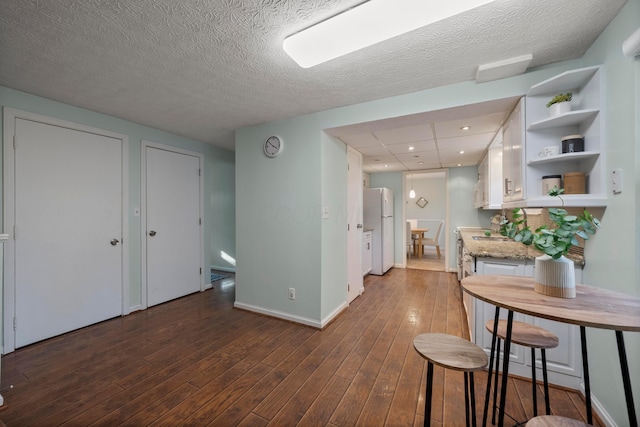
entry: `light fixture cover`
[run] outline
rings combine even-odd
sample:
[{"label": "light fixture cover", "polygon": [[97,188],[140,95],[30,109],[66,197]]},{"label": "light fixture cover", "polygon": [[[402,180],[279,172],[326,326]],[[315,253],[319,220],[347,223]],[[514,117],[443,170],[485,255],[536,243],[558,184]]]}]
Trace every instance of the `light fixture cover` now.
[{"label": "light fixture cover", "polygon": [[411,189],[409,193],[409,195],[410,199],[414,199],[416,197],[416,193],[415,193],[414,189]]},{"label": "light fixture cover", "polygon": [[486,4],[495,0],[458,0],[452,1],[430,0],[371,0],[321,22],[286,38],[283,43],[284,50],[290,56],[303,68],[308,68],[377,43]]}]

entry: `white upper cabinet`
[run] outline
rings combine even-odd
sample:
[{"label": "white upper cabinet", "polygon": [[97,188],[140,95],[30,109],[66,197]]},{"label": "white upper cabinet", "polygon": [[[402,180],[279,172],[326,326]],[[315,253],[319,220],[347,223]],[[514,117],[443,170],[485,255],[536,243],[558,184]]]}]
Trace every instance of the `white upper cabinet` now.
[{"label": "white upper cabinet", "polygon": [[[564,195],[565,206],[587,207],[606,206],[607,200],[606,188],[603,129],[604,115],[601,109],[602,100],[601,69],[597,66],[568,71],[531,87],[526,96],[525,114],[526,132],[524,179],[526,200],[514,203],[515,199],[506,197],[502,207],[521,206],[538,207],[559,206],[561,201],[543,193],[542,177],[549,175],[561,175],[563,180],[566,173],[581,172],[586,176],[586,194],[572,194]],[[546,104],[557,94],[572,92],[571,111],[552,117]],[[562,139],[570,135],[584,135],[584,151],[569,153],[562,153]],[[544,156],[539,155],[547,147],[558,147],[559,154]]]},{"label": "white upper cabinet", "polygon": [[525,134],[524,130],[525,120],[525,98],[521,98],[503,127],[502,186],[502,197],[504,202],[516,202],[518,205],[524,199],[526,194],[525,183],[525,152],[524,148],[525,142]]}]

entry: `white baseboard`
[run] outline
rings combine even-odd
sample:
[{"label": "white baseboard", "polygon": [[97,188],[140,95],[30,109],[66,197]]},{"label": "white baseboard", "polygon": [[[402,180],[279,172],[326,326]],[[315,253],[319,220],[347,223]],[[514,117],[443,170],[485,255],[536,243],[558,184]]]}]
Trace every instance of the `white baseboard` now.
[{"label": "white baseboard", "polygon": [[328,324],[345,309],[349,306],[346,302],[337,308],[330,314],[320,321],[305,317],[257,306],[236,301],[234,307],[245,310],[297,323],[316,328],[321,329]]},{"label": "white baseboard", "polygon": [[[593,410],[597,413],[604,425],[608,427],[618,427],[618,426],[613,419],[609,414],[601,403],[594,394],[592,391],[591,396]],[[581,382],[580,386],[580,390],[584,398],[585,394],[584,382]]]}]

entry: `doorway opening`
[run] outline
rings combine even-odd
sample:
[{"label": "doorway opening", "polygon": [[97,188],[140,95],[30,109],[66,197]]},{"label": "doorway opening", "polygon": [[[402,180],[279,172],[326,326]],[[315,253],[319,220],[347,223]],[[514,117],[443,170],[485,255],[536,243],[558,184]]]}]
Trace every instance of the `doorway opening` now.
[{"label": "doorway opening", "polygon": [[447,183],[447,170],[440,169],[436,170],[414,171],[404,172],[404,189],[403,193],[405,225],[405,256],[407,268],[435,271],[446,271],[446,232],[448,221],[446,181]]}]

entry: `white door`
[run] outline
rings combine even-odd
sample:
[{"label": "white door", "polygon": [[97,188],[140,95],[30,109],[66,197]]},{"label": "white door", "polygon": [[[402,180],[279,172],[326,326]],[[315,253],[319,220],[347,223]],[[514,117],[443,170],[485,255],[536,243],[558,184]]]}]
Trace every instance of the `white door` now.
[{"label": "white door", "polygon": [[201,258],[200,177],[200,160],[198,156],[147,146],[145,150],[146,188],[146,261],[147,305],[151,306],[177,298],[201,290],[202,265]]},{"label": "white door", "polygon": [[82,131],[16,118],[15,123],[16,146],[14,159],[15,177],[14,205],[15,213],[15,269],[14,273],[15,293],[15,348],[23,346],[122,314],[122,238],[123,140]]},{"label": "white door", "polygon": [[362,200],[363,194],[362,177],[361,154],[349,147],[347,153],[348,166],[347,177],[348,181],[347,190],[347,216],[348,229],[347,234],[347,301],[351,302],[362,292],[363,288],[362,263],[362,250],[363,228]]}]

